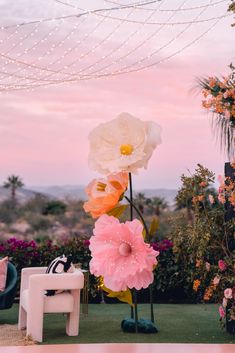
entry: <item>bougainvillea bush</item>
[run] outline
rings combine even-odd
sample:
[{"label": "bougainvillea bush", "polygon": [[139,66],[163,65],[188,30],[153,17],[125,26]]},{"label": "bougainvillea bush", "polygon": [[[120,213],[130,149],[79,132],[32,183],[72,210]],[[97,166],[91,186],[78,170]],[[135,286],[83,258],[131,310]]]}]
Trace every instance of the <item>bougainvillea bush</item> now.
[{"label": "bougainvillea bush", "polygon": [[[20,278],[21,269],[25,267],[46,266],[56,257],[62,254],[72,254],[74,263],[79,264],[84,269],[88,269],[89,262],[91,258],[89,249],[90,241],[86,238],[73,238],[64,242],[59,241],[55,244],[50,240],[42,240],[40,243],[33,240],[29,241],[20,240],[15,237],[13,237],[6,241],[0,244],[0,257],[9,256],[10,260],[15,264]],[[155,271],[155,278],[154,287],[156,300],[162,299],[167,293],[167,291],[170,287],[171,293],[174,291],[173,282],[169,279],[175,276],[176,268],[174,262],[174,255],[172,249],[173,244],[169,239],[164,239],[158,242],[154,241],[151,245],[153,249],[160,252],[159,263],[159,267],[162,271]],[[99,286],[97,281],[94,276],[90,275],[90,291],[91,297],[97,297],[96,300],[100,300]],[[164,293],[159,297],[158,292]],[[170,299],[174,301],[174,296]]]},{"label": "bougainvillea bush", "polygon": [[[90,252],[88,248],[89,244],[89,240],[85,238],[73,238],[64,242],[53,243],[51,240],[45,240],[41,242],[37,242],[33,240],[29,241],[20,240],[16,237],[12,237],[5,242],[0,244],[0,257],[8,256],[14,265],[16,266],[20,282],[21,269],[27,267],[46,266],[55,258],[63,254],[71,254],[73,258],[73,264],[81,264],[82,268],[87,270],[90,259]],[[93,277],[91,277],[91,289],[92,295],[95,290],[95,286]]]},{"label": "bougainvillea bush", "polygon": [[224,302],[220,309],[221,321],[225,316],[225,311],[228,311],[228,320],[233,319],[234,315],[235,299],[234,293],[235,289],[235,265],[234,261],[235,257],[235,240],[234,242],[235,218],[225,223],[225,202],[233,202],[234,184],[229,183],[229,191],[224,178],[220,177],[221,186],[216,194],[211,188],[214,182],[215,178],[214,174],[199,164],[194,174],[189,176],[182,175],[182,186],[178,193],[176,200],[178,207],[182,206],[188,210],[178,218],[178,222],[174,221],[174,228],[171,235],[174,242],[174,251],[181,276],[180,275],[179,280],[187,293],[194,293],[193,298],[206,302],[215,301]]}]

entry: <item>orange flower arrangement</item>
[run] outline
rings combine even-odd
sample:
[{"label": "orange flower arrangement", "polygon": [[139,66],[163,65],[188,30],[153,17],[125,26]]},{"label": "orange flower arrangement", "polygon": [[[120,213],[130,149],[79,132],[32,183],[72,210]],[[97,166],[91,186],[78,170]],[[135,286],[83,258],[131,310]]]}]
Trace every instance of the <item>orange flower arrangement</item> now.
[{"label": "orange flower arrangement", "polygon": [[118,203],[121,197],[127,189],[128,183],[128,173],[120,172],[120,173],[108,175],[107,179],[101,178],[95,179],[87,186],[86,190],[89,200],[84,203],[84,208],[85,212],[90,213],[93,218],[97,218],[113,209]]},{"label": "orange flower arrangement", "polygon": [[212,109],[212,111],[218,114],[222,115],[227,119],[229,119],[234,125],[235,121],[235,88],[232,76],[227,77],[223,77],[221,81],[218,77],[210,77],[202,82],[203,89],[202,92],[203,95],[206,99],[202,101],[202,106],[207,109]]},{"label": "orange flower arrangement", "polygon": [[214,113],[212,118],[215,119],[215,123],[214,127],[218,130],[220,136],[220,140],[221,146],[225,147],[227,151],[229,158],[233,157],[235,152],[234,136],[235,122],[235,67],[230,63],[230,68],[232,72],[226,77],[219,78],[217,77],[211,77],[199,79],[199,85],[202,90],[201,92],[204,97],[202,101],[202,105],[205,109],[209,110]]}]

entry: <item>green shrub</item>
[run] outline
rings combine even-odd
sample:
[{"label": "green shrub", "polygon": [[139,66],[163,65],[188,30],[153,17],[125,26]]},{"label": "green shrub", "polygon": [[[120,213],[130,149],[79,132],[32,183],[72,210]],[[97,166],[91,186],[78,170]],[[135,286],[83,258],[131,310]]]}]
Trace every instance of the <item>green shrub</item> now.
[{"label": "green shrub", "polygon": [[60,215],[65,213],[67,207],[65,203],[61,201],[57,200],[51,200],[53,201],[48,201],[44,208],[42,212],[45,215]]},{"label": "green shrub", "polygon": [[28,221],[31,226],[32,230],[37,232],[40,231],[44,231],[49,229],[52,225],[51,221],[50,220],[47,216],[45,216],[34,214],[30,214],[28,217]]}]

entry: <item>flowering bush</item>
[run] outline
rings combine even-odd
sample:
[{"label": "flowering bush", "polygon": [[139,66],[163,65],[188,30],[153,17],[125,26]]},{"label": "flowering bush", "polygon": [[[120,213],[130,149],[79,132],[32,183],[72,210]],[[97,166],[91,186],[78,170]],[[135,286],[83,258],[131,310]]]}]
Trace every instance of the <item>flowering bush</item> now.
[{"label": "flowering bush", "polygon": [[224,204],[226,203],[226,199],[233,207],[235,211],[235,182],[229,177],[225,177],[227,178],[220,178],[220,186],[218,192],[219,193],[218,196],[219,201]]},{"label": "flowering bush", "polygon": [[191,278],[191,284],[195,297],[206,302],[211,301],[219,301],[224,304],[220,306],[220,314],[222,320],[225,310],[224,306],[226,303],[227,317],[228,320],[233,320],[235,302],[233,297],[222,299],[226,295],[232,291],[223,292],[229,287],[234,292],[235,280],[235,275],[234,252],[235,254],[234,239],[235,219],[225,222],[225,213],[224,204],[233,202],[234,182],[226,180],[221,182],[218,194],[213,193],[213,198],[210,197],[211,193],[211,185],[214,181],[214,174],[199,164],[195,174],[189,177],[182,176],[183,184],[177,196],[177,203],[188,206],[193,214],[189,222],[185,221],[175,225],[172,235],[174,242],[174,250],[181,272],[183,283],[187,283],[183,278]]},{"label": "flowering bush", "polygon": [[[65,242],[58,243],[54,244],[51,240],[46,240],[41,243],[38,243],[33,240],[29,241],[19,240],[15,237],[5,242],[0,244],[0,257],[9,256],[10,259],[16,267],[20,278],[21,269],[25,267],[43,266],[47,266],[52,260],[60,255],[65,254],[71,254],[73,259],[73,263],[80,263],[83,269],[88,269],[90,258],[89,243],[89,239],[78,238],[74,238]],[[94,289],[92,286],[91,290],[93,293]],[[91,285],[94,281],[91,278]]]}]

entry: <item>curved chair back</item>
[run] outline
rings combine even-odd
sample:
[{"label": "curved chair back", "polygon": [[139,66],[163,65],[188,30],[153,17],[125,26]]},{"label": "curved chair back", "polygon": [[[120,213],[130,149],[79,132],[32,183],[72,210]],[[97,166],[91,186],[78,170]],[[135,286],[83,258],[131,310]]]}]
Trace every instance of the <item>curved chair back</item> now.
[{"label": "curved chair back", "polygon": [[9,262],[8,264],[7,277],[6,283],[6,287],[4,291],[0,293],[0,310],[7,309],[11,308],[13,304],[17,289],[17,277],[18,279],[17,271],[15,267],[12,263]]}]

